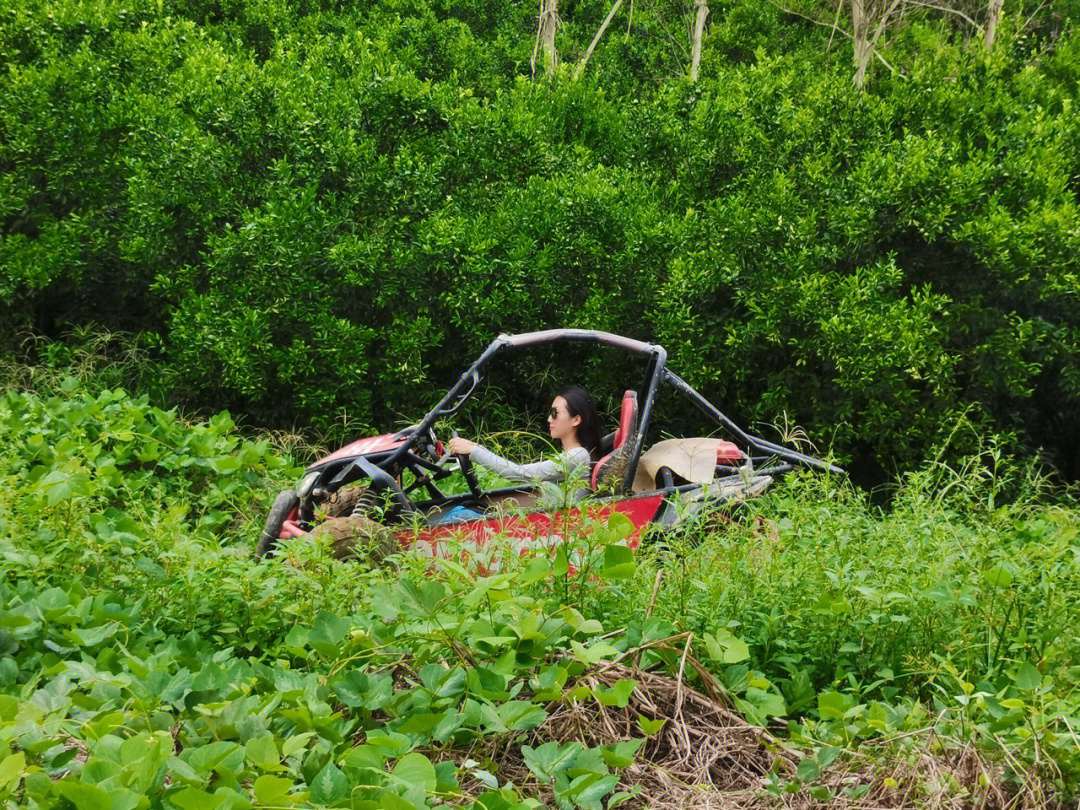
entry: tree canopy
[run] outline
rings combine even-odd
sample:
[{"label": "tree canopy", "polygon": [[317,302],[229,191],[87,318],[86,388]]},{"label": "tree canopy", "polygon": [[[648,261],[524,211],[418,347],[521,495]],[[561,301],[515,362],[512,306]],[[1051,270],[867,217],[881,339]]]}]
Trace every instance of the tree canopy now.
[{"label": "tree canopy", "polygon": [[[552,76],[529,66],[539,32],[536,4],[505,0],[422,0],[351,4],[265,0],[16,0],[0,19],[0,267],[0,313],[9,327],[6,351],[16,351],[21,329],[53,336],[88,322],[131,332],[150,350],[166,396],[191,406],[238,409],[265,424],[330,423],[341,408],[371,425],[429,406],[431,387],[448,384],[495,334],[558,326],[604,329],[662,343],[688,381],[747,421],[788,415],[872,477],[913,464],[963,412],[1054,460],[1068,476],[1080,475],[1080,210],[1079,36],[1073,32],[1068,3],[1045,9],[1004,6],[993,45],[954,14],[914,7],[875,40],[861,91],[853,86],[850,10],[738,0],[713,5],[699,29],[700,4],[659,1],[618,7],[582,70],[583,59],[613,5],[591,0],[558,4]],[[598,362],[580,369],[586,386],[607,372]],[[701,36],[696,82],[689,78],[695,31]],[[989,10],[957,10],[975,23]]]}]

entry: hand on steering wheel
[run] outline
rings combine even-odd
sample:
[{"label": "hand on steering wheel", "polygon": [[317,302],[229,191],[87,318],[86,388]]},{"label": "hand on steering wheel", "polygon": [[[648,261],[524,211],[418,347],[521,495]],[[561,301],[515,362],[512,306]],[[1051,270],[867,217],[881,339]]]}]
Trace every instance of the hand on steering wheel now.
[{"label": "hand on steering wheel", "polygon": [[[475,497],[481,497],[481,489],[470,457],[466,454],[456,454],[455,456],[458,461],[460,469],[465,479],[471,494]],[[452,438],[459,438],[456,430],[451,432]]]}]

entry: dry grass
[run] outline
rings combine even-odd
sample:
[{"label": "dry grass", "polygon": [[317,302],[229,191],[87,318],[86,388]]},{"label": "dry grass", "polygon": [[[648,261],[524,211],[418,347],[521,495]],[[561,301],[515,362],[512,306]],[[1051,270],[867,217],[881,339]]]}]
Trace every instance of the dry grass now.
[{"label": "dry grass", "polygon": [[[677,650],[681,655],[680,672],[675,678],[619,663],[602,663],[568,686],[610,687],[623,678],[638,682],[626,708],[605,707],[593,700],[556,702],[548,706],[549,718],[525,742],[535,746],[551,740],[597,746],[642,737],[637,717],[667,720],[660,732],[646,739],[632,766],[624,772],[619,790],[641,785],[641,793],[623,806],[629,808],[697,808],[723,810],[756,810],[760,808],[875,810],[882,808],[919,808],[925,810],[1039,810],[1055,806],[1037,781],[1030,780],[1021,788],[1006,783],[1004,765],[991,763],[971,745],[952,744],[928,731],[865,744],[845,752],[810,785],[801,785],[794,779],[801,756],[764,729],[751,725],[730,706],[718,684],[690,654],[690,635]],[[500,737],[460,753],[453,750],[454,760],[474,759],[488,763],[503,782],[508,781],[554,805],[549,787],[538,782],[520,757],[520,746]],[[688,687],[684,677],[688,668],[698,671],[704,691]],[[474,796],[486,789],[479,782],[463,785],[466,796]]]}]

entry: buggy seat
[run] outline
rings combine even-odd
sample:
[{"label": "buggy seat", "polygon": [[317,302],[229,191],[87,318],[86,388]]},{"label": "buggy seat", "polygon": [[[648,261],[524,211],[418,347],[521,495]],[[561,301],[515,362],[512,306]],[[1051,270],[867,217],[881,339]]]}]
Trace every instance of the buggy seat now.
[{"label": "buggy seat", "polygon": [[598,461],[594,466],[591,483],[594,490],[598,489],[601,483],[619,483],[626,471],[626,467],[629,462],[629,454],[632,444],[627,442],[637,431],[639,415],[637,393],[632,390],[626,390],[623,395],[619,423],[612,442],[612,450]]}]

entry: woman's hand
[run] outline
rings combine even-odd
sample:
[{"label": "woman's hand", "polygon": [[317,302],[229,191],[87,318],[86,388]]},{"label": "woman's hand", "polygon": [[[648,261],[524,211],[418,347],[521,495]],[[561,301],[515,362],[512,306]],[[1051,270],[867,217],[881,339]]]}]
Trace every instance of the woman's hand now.
[{"label": "woman's hand", "polygon": [[477,443],[461,437],[454,437],[449,439],[448,444],[449,451],[455,455],[469,456],[477,446]]}]

